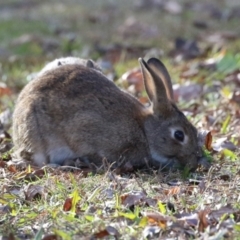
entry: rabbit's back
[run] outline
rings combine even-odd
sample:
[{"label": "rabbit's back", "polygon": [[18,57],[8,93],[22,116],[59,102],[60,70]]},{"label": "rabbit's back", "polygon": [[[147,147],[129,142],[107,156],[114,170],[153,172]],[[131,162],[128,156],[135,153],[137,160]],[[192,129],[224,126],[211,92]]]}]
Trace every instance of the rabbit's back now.
[{"label": "rabbit's back", "polygon": [[141,156],[148,156],[148,150],[147,144],[143,130],[142,121],[146,113],[143,106],[135,99],[126,93],[122,91],[112,82],[99,72],[80,65],[65,65],[41,75],[26,86],[21,93],[17,102],[13,118],[13,137],[16,150],[18,153],[27,152],[30,159],[34,161],[39,165],[43,165],[47,163],[55,163],[62,164],[64,160],[80,157],[89,157],[97,165],[102,164],[97,161],[105,157],[110,161],[118,161],[118,158],[122,157],[141,164]]}]

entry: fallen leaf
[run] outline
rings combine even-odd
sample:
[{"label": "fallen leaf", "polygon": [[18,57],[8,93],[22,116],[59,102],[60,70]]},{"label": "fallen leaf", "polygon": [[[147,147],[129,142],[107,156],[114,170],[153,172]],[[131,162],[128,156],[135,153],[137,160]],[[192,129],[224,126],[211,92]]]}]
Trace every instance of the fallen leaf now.
[{"label": "fallen leaf", "polygon": [[158,201],[158,206],[159,210],[162,214],[166,214],[166,204],[164,204],[160,201]]},{"label": "fallen leaf", "polygon": [[122,80],[127,82],[130,85],[134,85],[135,87],[135,91],[138,92],[142,92],[144,90],[144,86],[143,82],[142,73],[140,69],[139,68],[135,68],[133,69],[132,69],[123,74],[121,78],[122,78]]},{"label": "fallen leaf", "polygon": [[60,238],[56,235],[54,234],[50,234],[45,236],[41,239],[44,240],[57,240]]},{"label": "fallen leaf", "polygon": [[168,196],[172,195],[176,195],[180,193],[181,189],[179,186],[174,186],[176,187],[173,187],[169,189],[165,189],[164,191],[165,195],[169,195]]},{"label": "fallen leaf", "polygon": [[208,221],[207,216],[210,212],[210,209],[204,209],[206,210],[202,210],[198,212],[199,223],[198,227],[198,231],[200,232],[204,232],[204,231],[208,226],[209,225]]},{"label": "fallen leaf", "polygon": [[43,177],[45,174],[45,170],[43,169],[39,169],[31,173],[29,173],[27,174],[24,179],[27,181],[35,181],[39,179],[43,178]]},{"label": "fallen leaf", "polygon": [[211,131],[209,131],[206,136],[205,139],[205,145],[206,149],[210,151],[212,148],[212,136]]},{"label": "fallen leaf", "polygon": [[94,237],[97,238],[102,238],[106,237],[110,235],[115,237],[117,240],[120,235],[118,231],[116,230],[117,229],[111,226],[107,226],[106,228],[101,231],[98,231],[100,232],[94,234]]},{"label": "fallen leaf", "polygon": [[28,185],[24,191],[25,197],[27,201],[30,201],[40,198],[45,195],[44,191],[44,187],[43,186],[30,184],[31,185]]},{"label": "fallen leaf", "polygon": [[7,87],[5,83],[0,82],[0,97],[5,96],[3,95],[8,95],[8,96],[12,94],[12,93],[11,89]]},{"label": "fallen leaf", "polygon": [[63,206],[63,211],[70,211],[72,207],[72,198],[67,198],[65,201],[64,205]]},{"label": "fallen leaf", "polygon": [[109,236],[109,234],[107,230],[105,229],[100,231],[99,232],[94,234],[94,238],[103,238],[107,236]]},{"label": "fallen leaf", "polygon": [[152,226],[155,225],[156,227],[156,225],[160,227],[162,229],[166,229],[167,224],[167,220],[168,220],[165,216],[160,214],[161,213],[148,212],[150,213],[146,213],[145,216],[146,216],[148,220],[148,224]]},{"label": "fallen leaf", "polygon": [[185,190],[185,193],[188,195],[192,195],[193,193],[197,188],[197,187],[193,185],[191,186],[187,186]]},{"label": "fallen leaf", "polygon": [[227,137],[223,137],[218,139],[212,144],[212,146],[213,150],[217,152],[219,152],[223,150],[223,149],[227,149],[233,151],[235,151],[237,147],[230,141],[227,140]]},{"label": "fallen leaf", "polygon": [[220,221],[223,215],[227,214],[228,215],[233,214],[236,210],[235,211],[231,205],[227,205],[225,206],[224,206],[218,209],[219,210],[214,210],[210,212],[212,213],[209,213],[209,217],[212,218],[217,221]]},{"label": "fallen leaf", "polygon": [[8,165],[8,170],[13,173],[17,173],[17,170],[15,165],[11,164],[12,165]]},{"label": "fallen leaf", "polygon": [[143,201],[146,197],[146,195],[142,192],[130,192],[132,193],[127,193],[123,195],[120,196],[121,200],[121,202],[124,206],[129,207],[136,205]]},{"label": "fallen leaf", "polygon": [[177,213],[179,214],[175,214],[174,217],[176,217],[178,221],[182,222],[182,221],[190,226],[195,227],[198,225],[198,220],[199,222],[198,215],[197,213]]},{"label": "fallen leaf", "polygon": [[7,166],[6,162],[2,160],[0,160],[0,167],[3,168]]}]

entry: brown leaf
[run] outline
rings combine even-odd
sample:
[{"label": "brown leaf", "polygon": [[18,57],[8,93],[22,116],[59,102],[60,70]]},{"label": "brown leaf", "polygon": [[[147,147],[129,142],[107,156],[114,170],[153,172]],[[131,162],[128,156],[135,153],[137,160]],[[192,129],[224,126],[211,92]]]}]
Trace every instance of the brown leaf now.
[{"label": "brown leaf", "polygon": [[176,195],[180,193],[181,188],[178,186],[174,186],[176,187],[173,187],[169,189],[164,190],[165,195],[171,196],[169,195]]},{"label": "brown leaf", "polygon": [[14,235],[12,234],[14,233],[9,233],[9,235],[7,236],[3,236],[3,238],[1,239],[8,240],[15,240],[16,239]]},{"label": "brown leaf", "polygon": [[45,175],[45,173],[44,169],[39,169],[31,173],[29,173],[27,174],[24,179],[28,181],[30,180],[31,181],[35,181],[41,178]]},{"label": "brown leaf", "polygon": [[103,238],[107,236],[109,236],[109,232],[105,229],[101,231],[99,231],[99,232],[94,234],[94,238]]},{"label": "brown leaf", "polygon": [[146,213],[146,216],[148,220],[149,225],[156,225],[163,229],[165,229],[167,225],[167,218],[164,216],[158,213],[150,212],[152,213]]},{"label": "brown leaf", "polygon": [[63,211],[70,211],[72,207],[72,198],[67,198],[65,201],[64,205],[63,206]]},{"label": "brown leaf", "polygon": [[194,191],[196,188],[196,186],[187,186],[185,190],[185,193],[188,195],[192,195]]},{"label": "brown leaf", "polygon": [[44,187],[39,185],[34,185],[30,184],[32,185],[27,186],[25,190],[24,191],[25,196],[26,200],[30,201],[40,198],[44,195]]},{"label": "brown leaf", "polygon": [[10,89],[6,86],[4,85],[6,84],[0,83],[0,97],[4,96],[5,95],[11,95],[12,93],[11,89]]},{"label": "brown leaf", "polygon": [[205,145],[206,149],[210,151],[212,148],[212,136],[211,131],[209,131],[206,136],[205,139]]},{"label": "brown leaf", "polygon": [[97,233],[94,234],[94,238],[103,238],[110,235],[113,236],[115,236],[116,240],[120,235],[119,232],[113,227],[111,226],[107,226],[106,228],[102,230]]},{"label": "brown leaf", "polygon": [[132,69],[128,71],[122,75],[122,79],[127,81],[130,84],[136,84],[143,83],[143,80],[141,70],[139,68],[136,68]]},{"label": "brown leaf", "polygon": [[134,90],[135,94],[137,93],[141,93],[144,89],[144,85],[141,70],[139,68],[135,68],[131,70],[130,70],[122,75],[122,80],[127,82],[129,85],[133,85],[134,86]]},{"label": "brown leaf", "polygon": [[7,165],[5,161],[0,160],[0,167],[3,168]]},{"label": "brown leaf", "polygon": [[127,193],[123,195],[120,197],[121,199],[122,204],[128,207],[129,207],[139,204],[139,203],[144,201],[146,199],[146,195],[142,192],[134,192],[130,193]]},{"label": "brown leaf", "polygon": [[204,231],[208,226],[209,225],[208,221],[207,216],[210,212],[210,209],[204,209],[206,210],[202,210],[198,212],[199,223],[198,227],[198,231],[200,232],[204,232]]},{"label": "brown leaf", "polygon": [[60,238],[56,235],[54,234],[50,234],[45,236],[41,239],[44,240],[57,240]]},{"label": "brown leaf", "polygon": [[17,170],[15,165],[11,164],[12,165],[8,165],[8,170],[13,173],[17,173]]}]

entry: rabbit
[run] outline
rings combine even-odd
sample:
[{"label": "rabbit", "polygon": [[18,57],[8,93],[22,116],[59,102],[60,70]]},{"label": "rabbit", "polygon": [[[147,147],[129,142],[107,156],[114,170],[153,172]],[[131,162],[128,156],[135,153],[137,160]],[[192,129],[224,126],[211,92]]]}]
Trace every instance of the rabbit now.
[{"label": "rabbit", "polygon": [[185,166],[192,170],[196,169],[202,152],[198,142],[198,134],[196,129],[178,108],[173,100],[173,92],[171,80],[168,71],[162,62],[155,58],[150,58],[147,62],[140,57],[139,61],[146,91],[150,101],[149,106],[145,106],[134,97],[118,87],[101,73],[93,68],[83,64],[65,64],[47,71],[37,77],[38,81],[32,81],[28,83],[19,95],[13,115],[13,141],[15,148],[15,157],[32,161],[35,165],[42,166],[49,164],[63,165],[66,160],[81,158],[90,165],[101,166],[104,158],[114,169],[129,163],[136,169],[146,165],[146,160],[154,166],[171,166],[178,164]]}]

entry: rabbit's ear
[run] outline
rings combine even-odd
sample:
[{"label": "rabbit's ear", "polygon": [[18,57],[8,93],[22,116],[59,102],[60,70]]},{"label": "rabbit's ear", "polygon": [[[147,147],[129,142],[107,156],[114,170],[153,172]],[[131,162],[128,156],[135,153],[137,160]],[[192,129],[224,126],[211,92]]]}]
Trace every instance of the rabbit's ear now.
[{"label": "rabbit's ear", "polygon": [[90,60],[87,60],[86,66],[90,68],[94,68],[94,64],[93,60],[89,59]]},{"label": "rabbit's ear", "polygon": [[174,101],[173,91],[172,86],[171,78],[166,68],[163,63],[159,60],[155,58],[150,58],[147,62],[147,64],[152,71],[153,73],[154,71],[155,75],[159,76],[162,80],[165,86],[168,98],[173,101]]},{"label": "rabbit's ear", "polygon": [[161,74],[160,77],[154,70],[150,68],[146,62],[141,58],[139,58],[139,62],[141,66],[142,73],[146,91],[151,102],[152,102],[153,108],[154,113],[159,114],[163,116],[168,116],[171,112],[172,106],[167,94],[166,88],[161,78]]}]

